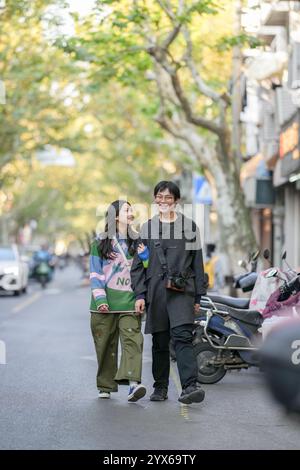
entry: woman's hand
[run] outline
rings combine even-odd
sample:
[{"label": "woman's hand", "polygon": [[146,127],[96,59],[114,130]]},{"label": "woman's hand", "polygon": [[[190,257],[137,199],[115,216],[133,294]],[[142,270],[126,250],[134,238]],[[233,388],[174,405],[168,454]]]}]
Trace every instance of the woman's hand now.
[{"label": "woman's hand", "polygon": [[141,253],[145,250],[145,245],[142,243],[141,242],[138,246],[137,250],[139,255]]},{"label": "woman's hand", "polygon": [[200,304],[199,303],[195,303],[194,306],[194,311],[195,313],[199,313],[200,311]]},{"label": "woman's hand", "polygon": [[109,312],[109,308],[108,304],[102,304],[98,309],[98,311],[103,312]]},{"label": "woman's hand", "polygon": [[138,313],[142,314],[144,312],[145,308],[145,301],[144,299],[140,299],[135,302],[135,309],[136,313]]}]

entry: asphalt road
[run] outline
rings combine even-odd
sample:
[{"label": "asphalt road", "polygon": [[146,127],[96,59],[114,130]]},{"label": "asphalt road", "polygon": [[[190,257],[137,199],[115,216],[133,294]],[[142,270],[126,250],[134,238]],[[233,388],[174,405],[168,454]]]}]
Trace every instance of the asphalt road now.
[{"label": "asphalt road", "polygon": [[155,449],[177,450],[200,449],[300,449],[300,424],[290,418],[274,403],[265,389],[262,375],[256,370],[229,373],[220,383],[205,387],[206,399],[201,405],[181,405],[177,400],[180,389],[176,366],[172,364],[169,400],[162,403],[149,402],[149,395],[152,390],[150,336],[145,336],[143,380],[149,392],[145,398],[136,403],[127,403],[127,387],[121,387],[111,400],[98,400],[95,382],[96,361],[89,323],[89,287],[80,287],[80,272],[71,267],[56,273],[54,280],[44,292],[35,284],[30,286],[28,294],[18,298],[0,295],[0,339],[6,344],[6,364],[0,364],[0,449]]}]

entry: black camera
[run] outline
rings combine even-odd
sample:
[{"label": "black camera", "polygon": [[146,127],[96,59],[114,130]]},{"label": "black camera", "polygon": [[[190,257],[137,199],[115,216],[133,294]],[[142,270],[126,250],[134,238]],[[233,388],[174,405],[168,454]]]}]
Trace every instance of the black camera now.
[{"label": "black camera", "polygon": [[167,279],[166,284],[166,288],[172,290],[180,292],[184,292],[185,290],[186,280],[183,276],[177,275],[173,276],[168,276]]}]

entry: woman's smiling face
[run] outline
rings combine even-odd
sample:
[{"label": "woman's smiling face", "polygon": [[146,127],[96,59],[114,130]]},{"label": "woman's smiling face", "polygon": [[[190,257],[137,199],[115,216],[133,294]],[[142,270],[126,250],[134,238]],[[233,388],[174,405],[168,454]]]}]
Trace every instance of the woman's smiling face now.
[{"label": "woman's smiling face", "polygon": [[116,217],[117,222],[118,222],[123,225],[127,225],[128,226],[133,224],[134,218],[133,211],[131,205],[127,203],[124,203],[120,209],[118,217]]}]

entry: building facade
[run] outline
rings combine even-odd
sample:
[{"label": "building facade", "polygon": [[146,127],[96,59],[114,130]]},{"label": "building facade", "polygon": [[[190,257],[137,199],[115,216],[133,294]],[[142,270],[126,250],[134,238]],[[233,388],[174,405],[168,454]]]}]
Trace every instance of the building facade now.
[{"label": "building facade", "polygon": [[282,251],[287,250],[287,260],[291,265],[300,268],[300,100],[300,1],[265,1],[249,0],[248,5],[243,12],[243,26],[247,32],[256,35],[261,44],[257,49],[244,51],[244,68],[242,72],[243,94],[242,98],[243,108],[241,115],[241,123],[243,131],[243,154],[246,161],[243,165],[241,173],[241,182],[245,193],[246,201],[251,210],[253,224],[258,243],[262,249],[267,248],[271,249],[274,265],[281,265]]}]

